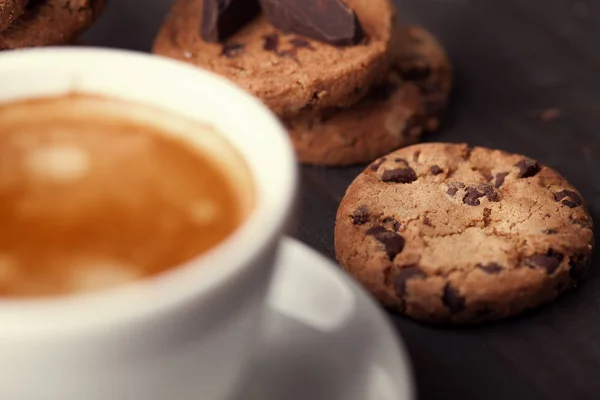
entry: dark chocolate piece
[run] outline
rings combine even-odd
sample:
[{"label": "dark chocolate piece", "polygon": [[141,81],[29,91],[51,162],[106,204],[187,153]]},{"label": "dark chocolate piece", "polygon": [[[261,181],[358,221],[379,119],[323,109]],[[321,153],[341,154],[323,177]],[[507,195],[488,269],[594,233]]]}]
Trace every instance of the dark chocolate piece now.
[{"label": "dark chocolate piece", "polygon": [[402,252],[404,248],[405,241],[403,237],[396,233],[388,230],[382,226],[374,226],[367,231],[366,234],[373,237],[380,243],[384,246],[387,255],[390,260],[394,259],[396,255]]},{"label": "dark chocolate piece", "polygon": [[218,42],[223,41],[238,31],[260,13],[260,8],[258,0],[203,0],[203,14],[201,30],[202,38],[208,42]]},{"label": "dark chocolate piece", "polygon": [[369,217],[368,210],[367,206],[363,205],[361,205],[354,213],[351,217],[352,217],[352,223],[355,225],[362,225],[369,221]]},{"label": "dark chocolate piece", "polygon": [[497,263],[493,262],[490,263],[486,265],[480,264],[475,265],[477,268],[487,273],[488,274],[496,274],[500,273],[503,269],[503,267]]},{"label": "dark chocolate piece", "polygon": [[546,273],[550,274],[554,273],[564,259],[564,255],[555,251],[551,249],[545,254],[536,254],[525,259],[525,263],[528,267],[533,268],[537,268],[544,269]]},{"label": "dark chocolate piece", "polygon": [[382,181],[385,182],[404,183],[404,184],[413,182],[417,180],[418,178],[415,172],[412,168],[409,167],[405,168],[400,168],[392,170],[385,170],[382,175]]},{"label": "dark chocolate piece", "polygon": [[354,11],[340,0],[259,0],[265,15],[274,26],[284,31],[291,32],[330,44],[338,46],[356,45],[361,42],[364,37],[364,31]]},{"label": "dark chocolate piece", "polygon": [[462,296],[458,290],[449,284],[447,284],[444,289],[442,300],[445,306],[453,313],[458,313],[464,310],[465,308],[466,299]]}]

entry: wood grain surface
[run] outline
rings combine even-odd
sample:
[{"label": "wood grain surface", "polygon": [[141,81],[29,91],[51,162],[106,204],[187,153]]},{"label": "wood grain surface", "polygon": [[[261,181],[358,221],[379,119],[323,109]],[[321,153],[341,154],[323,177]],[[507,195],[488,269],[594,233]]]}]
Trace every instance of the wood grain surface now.
[{"label": "wood grain surface", "polygon": [[[600,2],[589,0],[403,0],[398,2],[401,20],[420,23],[436,33],[447,48],[457,70],[457,83],[450,112],[441,132],[425,137],[426,141],[464,142],[526,154],[558,170],[582,192],[598,225],[600,219]],[[548,306],[509,321],[468,329],[435,329],[422,326],[403,318],[390,316],[408,347],[414,365],[420,399],[599,399],[600,394],[600,261],[596,256],[589,280],[577,291]],[[336,210],[346,188],[363,167],[336,169],[303,167],[299,222],[291,234],[333,258],[333,229]],[[113,2],[106,15],[87,37],[89,44],[147,51],[169,5],[169,1],[123,1]]]}]

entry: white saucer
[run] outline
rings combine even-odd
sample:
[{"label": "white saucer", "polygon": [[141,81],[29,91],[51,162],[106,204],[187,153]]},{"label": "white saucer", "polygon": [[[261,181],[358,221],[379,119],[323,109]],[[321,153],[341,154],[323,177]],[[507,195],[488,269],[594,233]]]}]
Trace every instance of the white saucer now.
[{"label": "white saucer", "polygon": [[269,308],[264,327],[264,332],[251,373],[242,384],[237,400],[414,400],[414,385],[406,351],[382,311],[365,293],[334,264],[305,245],[295,240],[284,238],[280,250],[278,269],[268,301]]}]

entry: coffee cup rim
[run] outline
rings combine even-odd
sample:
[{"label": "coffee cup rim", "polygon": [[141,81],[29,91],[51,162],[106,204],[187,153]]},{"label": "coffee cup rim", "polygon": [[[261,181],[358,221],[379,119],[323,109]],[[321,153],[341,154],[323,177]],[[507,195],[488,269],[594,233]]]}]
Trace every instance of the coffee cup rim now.
[{"label": "coffee cup rim", "polygon": [[[0,54],[0,81],[6,76],[10,76],[13,83],[0,97],[0,103],[19,99],[51,96],[75,91],[84,93],[106,95],[124,100],[148,102],[172,110],[188,101],[213,102],[216,110],[221,106],[236,110],[237,118],[257,130],[268,149],[262,152],[240,148],[239,143],[233,143],[249,164],[257,193],[256,205],[247,220],[230,236],[212,249],[187,263],[158,276],[143,279],[131,284],[86,294],[36,299],[0,299],[0,337],[14,335],[47,335],[94,329],[100,326],[114,326],[161,314],[199,297],[206,297],[208,302],[212,293],[227,289],[227,282],[248,271],[253,262],[276,244],[293,206],[298,178],[297,164],[290,140],[283,126],[265,105],[230,81],[211,72],[177,61],[153,55],[125,50],[78,47],[14,50]],[[36,79],[35,73],[55,73],[53,80]],[[208,93],[219,93],[219,99],[208,99]],[[13,81],[19,76],[23,78],[20,86]],[[177,100],[165,97],[179,92]],[[119,81],[126,87],[115,90]],[[273,166],[269,172],[267,163]],[[119,73],[126,76],[115,77]]]}]

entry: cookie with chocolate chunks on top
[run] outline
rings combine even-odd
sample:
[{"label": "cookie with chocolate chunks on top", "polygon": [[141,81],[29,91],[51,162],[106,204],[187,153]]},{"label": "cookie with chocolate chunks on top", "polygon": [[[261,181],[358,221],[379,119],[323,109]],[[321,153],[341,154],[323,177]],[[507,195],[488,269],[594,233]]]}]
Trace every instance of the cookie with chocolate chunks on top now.
[{"label": "cookie with chocolate chunks on top", "polygon": [[451,64],[444,50],[435,38],[425,29],[415,26],[402,26],[396,30],[396,45],[393,52],[394,61],[385,81],[371,87],[368,95],[356,104],[346,108],[334,108],[320,112],[309,110],[293,117],[284,119],[300,161],[307,164],[337,166],[370,162],[398,148],[419,142],[422,134],[436,130],[440,124],[440,118],[447,105],[453,81]]},{"label": "cookie with chocolate chunks on top", "polygon": [[558,173],[537,161],[525,156],[461,144],[430,143],[406,147],[375,161],[360,174],[350,186],[338,209],[335,231],[335,252],[340,264],[386,306],[409,317],[428,323],[447,324],[477,323],[509,317],[551,301],[580,281],[589,265],[594,244],[593,223],[581,194]]},{"label": "cookie with chocolate chunks on top", "polygon": [[85,30],[91,26],[100,15],[104,8],[107,0],[32,0],[22,16],[9,27],[0,33],[0,50],[16,49],[20,48],[61,45],[67,45],[76,40]]},{"label": "cookie with chocolate chunks on top", "polygon": [[0,32],[4,31],[7,28],[18,18],[24,13],[26,7],[30,0],[0,0]]},{"label": "cookie with chocolate chunks on top", "polygon": [[[154,43],[153,53],[173,58],[213,71],[233,81],[259,98],[280,117],[296,116],[301,110],[325,110],[332,107],[346,107],[359,101],[373,85],[388,73],[391,62],[389,54],[393,44],[393,31],[396,24],[396,14],[391,0],[346,0],[345,4],[355,13],[364,33],[365,39],[356,45],[339,47],[295,33],[285,32],[275,27],[263,14],[246,24],[224,42],[218,43],[206,42],[201,34],[204,0],[176,0]],[[233,48],[237,51],[223,51]]]}]

